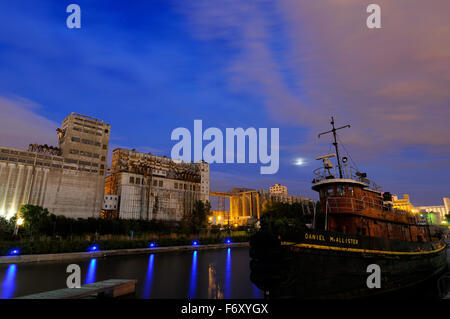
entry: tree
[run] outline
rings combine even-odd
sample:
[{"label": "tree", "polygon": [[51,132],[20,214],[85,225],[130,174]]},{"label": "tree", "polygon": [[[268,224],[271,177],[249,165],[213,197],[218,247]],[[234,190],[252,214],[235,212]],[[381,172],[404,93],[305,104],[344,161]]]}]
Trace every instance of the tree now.
[{"label": "tree", "polygon": [[261,227],[267,231],[277,235],[280,235],[301,230],[305,228],[305,224],[309,221],[310,215],[305,207],[300,203],[292,203],[292,204],[276,202],[270,202],[268,201],[263,203],[261,222]]},{"label": "tree", "polygon": [[41,233],[41,230],[45,229],[47,225],[49,214],[48,210],[39,206],[31,205],[22,205],[20,209],[21,214],[24,219],[24,228],[26,232],[33,236],[33,234]]},{"label": "tree", "polygon": [[207,224],[207,216],[209,215],[211,207],[209,201],[204,202],[199,200],[194,202],[194,206],[192,211],[186,213],[183,217],[182,223],[184,230],[189,232],[193,234],[198,234],[202,228],[206,228]]},{"label": "tree", "polygon": [[11,236],[14,231],[14,229],[15,219],[11,218],[12,219],[8,221],[6,218],[2,217],[0,217],[0,238],[4,239],[7,238],[11,237]]}]

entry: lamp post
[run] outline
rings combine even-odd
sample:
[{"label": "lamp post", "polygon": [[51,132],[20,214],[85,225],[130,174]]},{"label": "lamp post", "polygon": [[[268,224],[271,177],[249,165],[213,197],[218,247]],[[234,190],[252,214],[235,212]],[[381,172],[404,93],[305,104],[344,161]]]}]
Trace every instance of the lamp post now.
[{"label": "lamp post", "polygon": [[18,233],[18,231],[19,227],[23,225],[24,221],[25,220],[21,217],[18,217],[16,221],[14,232],[14,235],[17,235]]}]

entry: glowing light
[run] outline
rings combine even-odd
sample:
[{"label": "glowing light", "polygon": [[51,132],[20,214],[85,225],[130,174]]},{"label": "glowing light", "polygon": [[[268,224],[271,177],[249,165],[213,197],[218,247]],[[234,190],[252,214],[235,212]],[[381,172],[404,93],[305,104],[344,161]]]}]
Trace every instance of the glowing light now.
[{"label": "glowing light", "polygon": [[17,225],[19,226],[23,225],[24,221],[25,220],[21,217],[19,217],[16,222]]},{"label": "glowing light", "polygon": [[91,252],[98,251],[98,246],[97,245],[93,245],[91,246],[87,249]]},{"label": "glowing light", "polygon": [[152,242],[149,244],[150,249],[151,248],[152,248],[156,247],[156,243]]},{"label": "glowing light", "polygon": [[209,221],[211,222],[212,221],[212,217],[209,217]]},{"label": "glowing light", "polygon": [[9,254],[11,256],[19,255],[20,251],[19,249],[14,249],[10,251]]},{"label": "glowing light", "polygon": [[225,243],[227,244],[231,244],[231,240],[230,239],[226,239]]},{"label": "glowing light", "polygon": [[294,165],[301,166],[306,164],[306,161],[302,158],[298,158],[294,161]]},{"label": "glowing light", "polygon": [[238,224],[234,224],[234,227],[238,227]]},{"label": "glowing light", "polygon": [[222,216],[218,216],[218,217],[219,222],[222,218]]},{"label": "glowing light", "polygon": [[192,245],[195,246],[196,246],[200,243],[197,241],[193,241]]},{"label": "glowing light", "polygon": [[11,208],[8,212],[7,217],[6,215],[6,219],[8,219],[8,220],[15,215],[15,209]]}]

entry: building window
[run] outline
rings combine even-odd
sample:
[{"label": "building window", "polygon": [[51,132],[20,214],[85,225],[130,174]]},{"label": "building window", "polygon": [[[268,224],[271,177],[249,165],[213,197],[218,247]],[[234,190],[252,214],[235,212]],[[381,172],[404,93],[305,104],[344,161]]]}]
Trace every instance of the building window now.
[{"label": "building window", "polygon": [[140,184],[141,183],[140,178],[136,178],[136,184]]},{"label": "building window", "polygon": [[159,187],[163,187],[163,182],[161,179],[159,182]]},{"label": "building window", "polygon": [[178,183],[174,183],[174,188],[177,189],[178,189]]},{"label": "building window", "polygon": [[131,177],[130,175],[129,182],[130,184],[134,184],[134,177]]},{"label": "building window", "polygon": [[107,149],[107,145],[105,144],[103,144],[103,149],[106,150]]},{"label": "building window", "polygon": [[158,185],[158,181],[156,180],[153,181],[153,186],[157,186]]},{"label": "building window", "polygon": [[187,190],[187,184],[184,184],[184,190]]}]

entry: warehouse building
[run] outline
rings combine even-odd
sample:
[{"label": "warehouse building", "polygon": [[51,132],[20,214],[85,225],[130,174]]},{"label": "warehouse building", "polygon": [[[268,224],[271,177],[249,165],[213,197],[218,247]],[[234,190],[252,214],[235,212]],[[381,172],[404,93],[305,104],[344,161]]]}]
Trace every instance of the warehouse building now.
[{"label": "warehouse building", "polygon": [[76,113],[72,113],[62,121],[62,127],[56,130],[59,138],[59,147],[44,145],[30,144],[27,151],[0,147],[0,216],[10,218],[16,214],[22,204],[38,205],[48,209],[50,213],[76,218],[99,217],[103,200],[105,172],[110,131],[110,125],[96,118]]},{"label": "warehouse building", "polygon": [[120,218],[129,219],[180,221],[185,213],[192,210],[195,201],[200,200],[205,201],[209,200],[209,165],[205,162],[187,163],[170,159],[164,156],[160,156],[120,148],[113,151],[111,174],[106,178],[105,189],[105,199],[110,195],[117,195],[117,208],[113,215]]}]

